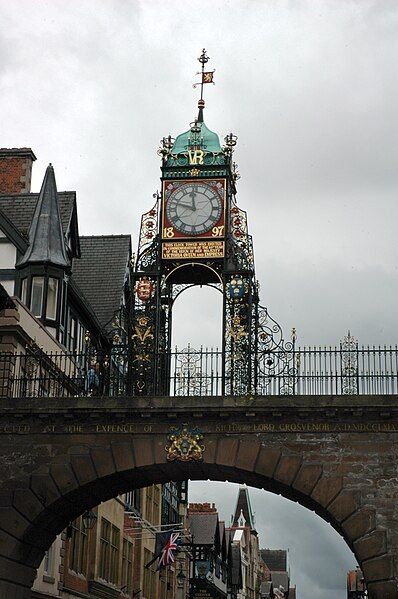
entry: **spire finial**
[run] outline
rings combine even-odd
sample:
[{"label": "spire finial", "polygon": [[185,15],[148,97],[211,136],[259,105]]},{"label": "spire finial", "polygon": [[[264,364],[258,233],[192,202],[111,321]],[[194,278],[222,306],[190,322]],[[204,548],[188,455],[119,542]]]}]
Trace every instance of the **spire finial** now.
[{"label": "spire finial", "polygon": [[195,83],[193,86],[195,89],[199,84],[201,88],[201,93],[200,98],[198,102],[198,106],[199,112],[197,121],[201,123],[203,120],[203,110],[205,106],[205,102],[203,98],[203,88],[204,84],[209,83],[213,83],[214,85],[213,77],[215,70],[211,71],[205,71],[204,69],[206,64],[210,58],[207,54],[205,49],[203,47],[202,53],[198,59],[202,66],[201,72],[196,73],[202,77],[200,83]]}]

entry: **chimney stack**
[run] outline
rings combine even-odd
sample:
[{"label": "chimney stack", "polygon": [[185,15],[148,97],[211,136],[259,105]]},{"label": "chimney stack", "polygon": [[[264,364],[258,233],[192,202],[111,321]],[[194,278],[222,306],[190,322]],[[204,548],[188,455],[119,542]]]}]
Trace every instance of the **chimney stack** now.
[{"label": "chimney stack", "polygon": [[199,514],[197,513],[202,514],[217,513],[217,509],[214,502],[212,504],[205,502],[207,503],[189,503],[188,508],[188,514],[192,514],[194,513]]},{"label": "chimney stack", "polygon": [[31,188],[31,181],[32,165],[36,158],[31,148],[0,148],[0,195],[29,193]]}]

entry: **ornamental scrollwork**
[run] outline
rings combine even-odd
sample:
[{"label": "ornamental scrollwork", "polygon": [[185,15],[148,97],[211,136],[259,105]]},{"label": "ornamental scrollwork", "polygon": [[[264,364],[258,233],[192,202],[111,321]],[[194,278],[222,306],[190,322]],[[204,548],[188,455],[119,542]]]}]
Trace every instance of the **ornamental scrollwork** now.
[{"label": "ornamental scrollwork", "polygon": [[358,342],[351,334],[349,330],[342,343],[341,344],[342,370],[342,393],[346,395],[353,395],[358,393],[358,359],[357,355],[358,351]]},{"label": "ornamental scrollwork", "polygon": [[297,377],[297,370],[294,358],[294,352],[295,332],[292,341],[284,341],[282,330],[280,326],[269,314],[267,309],[259,305],[257,334],[258,346],[258,370],[259,378],[258,385],[260,394],[267,394],[272,383],[277,379],[279,387],[275,390],[281,395],[289,395],[294,394]]},{"label": "ornamental scrollwork", "polygon": [[143,250],[147,247],[153,242],[155,237],[157,233],[158,225],[158,219],[159,205],[160,197],[158,193],[152,194],[156,201],[152,209],[142,215],[141,219],[141,223],[139,241],[139,254],[142,254]]}]

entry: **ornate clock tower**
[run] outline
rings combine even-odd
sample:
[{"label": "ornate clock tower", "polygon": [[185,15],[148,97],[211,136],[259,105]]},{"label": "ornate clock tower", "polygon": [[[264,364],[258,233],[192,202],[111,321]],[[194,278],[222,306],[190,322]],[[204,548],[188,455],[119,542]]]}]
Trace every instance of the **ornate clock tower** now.
[{"label": "ornate clock tower", "polygon": [[245,395],[260,392],[261,364],[270,369],[271,363],[266,364],[266,355],[283,342],[280,329],[269,317],[267,311],[258,304],[258,286],[255,276],[252,240],[248,233],[246,213],[238,207],[236,199],[236,181],[239,177],[233,157],[237,137],[231,133],[226,136],[222,146],[217,134],[209,130],[203,119],[204,106],[203,84],[213,82],[213,72],[204,70],[209,59],[204,49],[198,60],[202,64],[198,118],[191,123],[189,129],[175,138],[163,138],[158,152],[162,158],[161,173],[162,188],[152,209],[142,216],[138,251],[133,269],[133,291],[132,295],[130,356],[132,388],[135,395],[169,395],[172,374],[171,327],[174,300],[187,288],[197,285],[207,285],[217,288],[223,295],[223,335],[218,394],[229,395]]}]

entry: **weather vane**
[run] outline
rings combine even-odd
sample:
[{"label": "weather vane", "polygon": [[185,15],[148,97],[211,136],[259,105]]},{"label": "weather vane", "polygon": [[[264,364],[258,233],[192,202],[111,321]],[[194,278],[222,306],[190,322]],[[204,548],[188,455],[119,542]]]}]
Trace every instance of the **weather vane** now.
[{"label": "weather vane", "polygon": [[201,81],[193,84],[193,88],[196,88],[200,84],[201,90],[200,100],[198,102],[199,112],[199,116],[198,120],[199,122],[203,120],[203,116],[202,112],[205,105],[203,97],[203,88],[204,84],[211,83],[214,85],[214,80],[213,80],[215,69],[212,71],[205,71],[205,64],[209,61],[210,57],[206,55],[206,51],[207,50],[203,49],[202,53],[198,59],[202,66],[201,72],[197,72],[196,74],[201,76]]}]

